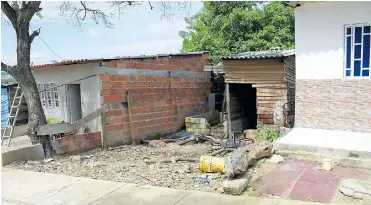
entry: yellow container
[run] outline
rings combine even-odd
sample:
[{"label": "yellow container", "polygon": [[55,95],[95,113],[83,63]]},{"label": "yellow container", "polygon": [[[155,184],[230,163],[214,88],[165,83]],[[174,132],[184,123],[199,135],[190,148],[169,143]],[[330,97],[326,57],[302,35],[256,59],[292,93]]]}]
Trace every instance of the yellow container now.
[{"label": "yellow container", "polygon": [[204,155],[200,157],[199,166],[200,171],[210,173],[210,172],[215,173],[222,173],[224,170],[225,162],[226,158],[221,158],[217,157],[207,156]]},{"label": "yellow container", "polygon": [[332,160],[327,158],[322,160],[324,161],[323,162],[322,167],[324,170],[329,171],[333,168]]}]

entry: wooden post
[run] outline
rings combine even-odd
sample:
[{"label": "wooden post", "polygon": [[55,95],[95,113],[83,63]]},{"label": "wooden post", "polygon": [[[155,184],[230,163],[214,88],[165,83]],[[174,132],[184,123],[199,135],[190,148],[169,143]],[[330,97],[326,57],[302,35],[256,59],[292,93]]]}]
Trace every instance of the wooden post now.
[{"label": "wooden post", "polygon": [[229,139],[232,135],[231,134],[232,131],[231,126],[231,117],[230,100],[230,88],[229,83],[226,83],[226,103],[227,119],[227,126],[228,130],[227,132],[227,136]]}]

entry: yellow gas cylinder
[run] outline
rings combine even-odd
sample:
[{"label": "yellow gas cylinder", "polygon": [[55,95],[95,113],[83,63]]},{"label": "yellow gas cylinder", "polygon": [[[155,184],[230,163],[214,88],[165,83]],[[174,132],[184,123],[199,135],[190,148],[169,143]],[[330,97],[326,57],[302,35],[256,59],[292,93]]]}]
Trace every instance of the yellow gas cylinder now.
[{"label": "yellow gas cylinder", "polygon": [[210,173],[210,172],[215,173],[221,173],[224,171],[224,167],[226,163],[226,158],[215,157],[203,155],[200,157],[199,166],[200,171]]}]

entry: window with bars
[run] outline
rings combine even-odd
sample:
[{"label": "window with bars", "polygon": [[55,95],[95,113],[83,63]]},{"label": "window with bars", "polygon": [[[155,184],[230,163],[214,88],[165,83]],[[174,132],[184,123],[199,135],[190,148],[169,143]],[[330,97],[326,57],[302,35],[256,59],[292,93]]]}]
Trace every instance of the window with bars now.
[{"label": "window with bars", "polygon": [[357,24],[353,25],[349,25],[345,26],[345,78],[370,78],[371,74],[370,69],[371,71],[371,49],[370,45],[371,39],[371,24]]},{"label": "window with bars", "polygon": [[[42,105],[45,108],[54,108],[59,107],[59,97],[58,90],[55,86],[57,85],[54,83],[46,83],[42,84],[38,84],[38,89],[40,93],[40,97]],[[43,92],[40,92],[41,91]]]}]

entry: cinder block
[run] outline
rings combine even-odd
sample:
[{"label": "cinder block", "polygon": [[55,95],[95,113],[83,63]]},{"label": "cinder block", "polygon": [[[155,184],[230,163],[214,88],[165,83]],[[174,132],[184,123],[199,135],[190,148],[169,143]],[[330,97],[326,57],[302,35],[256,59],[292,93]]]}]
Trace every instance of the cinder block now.
[{"label": "cinder block", "polygon": [[225,192],[225,193],[235,195],[241,195],[247,188],[249,183],[248,178],[248,173],[246,172],[242,174],[237,176],[236,178],[232,179],[231,180],[227,179],[223,182],[223,188]]}]

